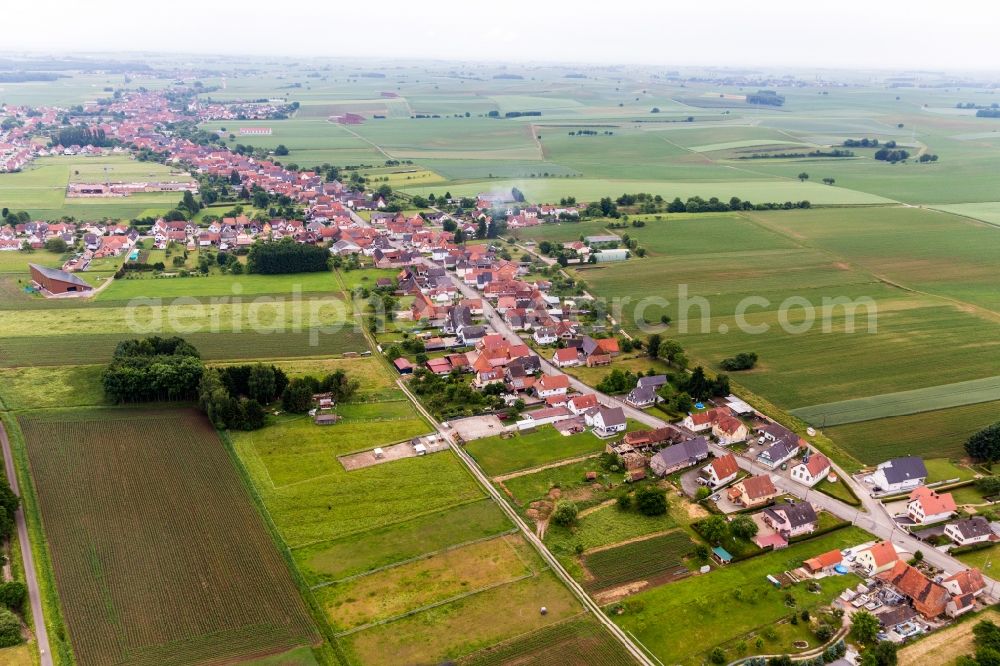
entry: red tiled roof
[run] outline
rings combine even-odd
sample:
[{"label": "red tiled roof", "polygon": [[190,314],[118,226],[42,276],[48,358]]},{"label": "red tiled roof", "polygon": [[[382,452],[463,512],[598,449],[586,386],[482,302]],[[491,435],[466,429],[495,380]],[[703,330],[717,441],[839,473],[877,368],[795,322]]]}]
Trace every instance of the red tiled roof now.
[{"label": "red tiled roof", "polygon": [[712,461],[711,465],[718,479],[724,479],[738,472],[739,468],[734,454],[727,454]]}]

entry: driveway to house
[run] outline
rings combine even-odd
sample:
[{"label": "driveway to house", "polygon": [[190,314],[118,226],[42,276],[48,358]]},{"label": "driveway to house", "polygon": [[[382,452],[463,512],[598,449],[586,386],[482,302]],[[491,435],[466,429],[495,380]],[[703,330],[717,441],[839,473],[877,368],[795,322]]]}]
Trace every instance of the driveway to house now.
[{"label": "driveway to house", "polygon": [[[22,557],[32,616],[36,641],[39,650],[41,666],[52,666],[53,662],[50,649],[32,551],[25,520],[23,508],[19,506],[15,514],[15,520]],[[5,464],[6,475],[11,488],[16,495],[20,497],[19,488],[13,459],[7,434],[2,423],[0,423],[0,443],[2,447]]]},{"label": "driveway to house", "polygon": [[704,487],[696,482],[699,477],[704,464],[700,463],[684,473],[680,476],[680,482],[683,492],[690,498],[694,498],[699,488]]}]

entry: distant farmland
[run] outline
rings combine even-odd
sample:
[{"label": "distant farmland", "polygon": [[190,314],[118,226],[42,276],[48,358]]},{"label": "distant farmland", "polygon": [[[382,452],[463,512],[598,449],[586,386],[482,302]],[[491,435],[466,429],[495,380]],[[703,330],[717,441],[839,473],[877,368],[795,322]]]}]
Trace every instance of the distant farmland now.
[{"label": "distant farmland", "polygon": [[186,410],[107,410],[50,413],[20,418],[50,551],[62,609],[77,662],[84,665],[224,663],[281,652],[320,640],[284,562],[275,547],[216,433],[200,414]]},{"label": "distant farmland", "polygon": [[[312,333],[307,331],[264,334],[228,332],[187,334],[183,337],[195,346],[206,360],[237,360],[263,358],[289,358],[322,356],[365,351],[367,347],[362,333],[358,329],[345,327],[342,331],[331,334],[319,333],[315,335],[318,345],[310,345]],[[54,336],[23,336],[0,338],[0,367],[76,365],[108,361],[119,341],[143,336],[132,333],[99,333],[101,334]]]}]

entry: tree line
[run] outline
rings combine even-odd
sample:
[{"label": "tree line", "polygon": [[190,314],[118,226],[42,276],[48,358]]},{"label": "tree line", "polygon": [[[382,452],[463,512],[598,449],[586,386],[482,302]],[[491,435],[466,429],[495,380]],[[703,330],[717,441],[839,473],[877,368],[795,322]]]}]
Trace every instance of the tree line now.
[{"label": "tree line", "polygon": [[[280,367],[260,363],[210,367],[205,366],[196,348],[182,338],[151,337],[121,341],[116,348],[111,362],[102,373],[102,382],[107,397],[117,403],[144,402],[166,400],[194,400],[216,427],[241,430],[255,430],[266,425],[266,407],[280,400],[283,410],[294,413],[305,413],[311,408],[313,395],[320,392],[329,393],[336,403],[348,399],[359,389],[359,383],[341,369],[320,378],[310,376],[290,379]],[[3,526],[3,495],[0,486],[0,533]]]}]

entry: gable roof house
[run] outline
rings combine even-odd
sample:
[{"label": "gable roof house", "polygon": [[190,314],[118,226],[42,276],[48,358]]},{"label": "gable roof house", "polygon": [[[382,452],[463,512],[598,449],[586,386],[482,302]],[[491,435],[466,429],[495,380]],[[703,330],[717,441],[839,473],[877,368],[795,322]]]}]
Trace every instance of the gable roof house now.
[{"label": "gable roof house", "polygon": [[627,426],[627,420],[621,407],[612,407],[610,408],[602,406],[588,412],[585,417],[586,422],[592,426],[594,434],[600,437],[609,437],[625,430]]},{"label": "gable roof house", "polygon": [[952,495],[948,493],[940,494],[924,486],[922,486],[911,492],[907,506],[907,516],[916,524],[928,524],[942,521],[947,519],[956,511],[957,507]]},{"label": "gable roof house", "polygon": [[981,572],[978,568],[973,567],[971,568],[962,570],[946,578],[942,581],[942,585],[950,592],[954,595],[970,594],[974,596],[980,596],[985,590],[985,584],[983,576]]},{"label": "gable roof house", "polygon": [[697,437],[662,449],[654,454],[650,461],[650,468],[661,477],[674,472],[694,465],[709,457],[709,448],[707,439],[703,437]]},{"label": "gable roof house", "polygon": [[714,489],[724,485],[736,479],[740,470],[736,459],[734,455],[730,453],[714,459],[711,463],[702,469],[703,475],[709,486]]},{"label": "gable roof house", "polygon": [[723,416],[729,413],[722,408],[713,408],[703,412],[693,413],[687,415],[682,421],[682,425],[693,432],[700,432],[712,429],[717,420]]},{"label": "gable roof house", "polygon": [[806,453],[802,461],[791,468],[790,473],[792,479],[809,487],[813,487],[827,476],[831,469],[831,464],[828,458],[822,454],[818,453],[812,453],[807,449]]},{"label": "gable roof house", "polygon": [[875,472],[865,479],[874,486],[875,490],[883,492],[896,492],[917,487],[923,484],[927,476],[927,471],[922,459],[915,456],[911,456],[893,459],[879,464]]},{"label": "gable roof house", "polygon": [[637,408],[643,408],[651,406],[657,403],[661,399],[653,386],[646,386],[638,385],[629,391],[625,398],[625,402],[630,405]]},{"label": "gable roof house", "polygon": [[573,396],[568,402],[568,407],[575,415],[581,415],[585,413],[589,410],[600,406],[596,394],[589,393],[587,394],[581,394]]},{"label": "gable roof house", "polygon": [[737,418],[729,414],[721,414],[715,421],[712,427],[712,433],[723,446],[745,441],[749,435],[749,430],[744,423]]},{"label": "gable roof house", "polygon": [[793,504],[787,503],[778,504],[763,510],[763,520],[786,539],[792,537],[813,532],[816,528],[817,515],[811,504],[807,502],[797,502]]},{"label": "gable roof house", "polygon": [[767,503],[779,494],[769,475],[758,475],[741,480],[729,488],[728,496],[731,501],[745,507],[753,507]]},{"label": "gable roof house", "polygon": [[864,550],[860,551],[856,557],[855,562],[868,576],[886,571],[894,566],[895,562],[899,561],[899,556],[893,544],[889,541],[881,541]]},{"label": "gable roof house", "polygon": [[957,544],[963,546],[993,540],[994,534],[989,522],[981,516],[974,516],[967,519],[958,520],[945,525],[944,534]]},{"label": "gable roof house", "polygon": [[555,395],[564,395],[567,391],[569,387],[569,379],[566,375],[559,374],[555,375],[544,375],[535,383],[534,388],[537,396],[543,399]]},{"label": "gable roof house", "polygon": [[552,363],[561,368],[581,365],[581,361],[577,350],[567,346],[566,348],[556,349],[552,357]]},{"label": "gable roof house", "polygon": [[790,438],[783,438],[773,443],[756,457],[757,462],[772,469],[776,468],[794,457],[799,453],[800,447],[800,439],[794,435]]},{"label": "gable roof house", "polygon": [[555,328],[551,326],[539,326],[534,329],[532,336],[535,342],[540,345],[553,344],[559,339]]}]

